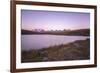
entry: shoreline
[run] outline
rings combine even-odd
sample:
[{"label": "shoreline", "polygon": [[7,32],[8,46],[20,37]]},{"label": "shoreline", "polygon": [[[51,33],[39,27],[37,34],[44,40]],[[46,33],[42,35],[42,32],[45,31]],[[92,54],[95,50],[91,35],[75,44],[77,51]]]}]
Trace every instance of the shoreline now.
[{"label": "shoreline", "polygon": [[47,48],[37,49],[39,50],[34,49],[27,51],[22,51],[22,55],[21,53],[22,57],[22,61],[23,63],[26,62],[40,62],[53,61],[57,61],[72,60],[80,60],[89,59],[90,57],[89,53],[90,55],[90,40],[88,39],[85,40],[78,40],[74,42],[66,44],[62,44],[57,46],[52,46]]},{"label": "shoreline", "polygon": [[41,34],[37,33],[39,34],[20,34],[23,35],[51,35],[60,36],[58,35],[63,36],[91,36],[89,35],[74,35],[62,34]]},{"label": "shoreline", "polygon": [[81,29],[73,30],[69,30],[55,31],[35,31],[22,29],[21,32],[22,36],[23,34],[28,35],[40,34],[38,35],[42,34],[46,34],[57,35],[69,35],[76,36],[74,35],[79,36],[90,36],[90,29]]}]

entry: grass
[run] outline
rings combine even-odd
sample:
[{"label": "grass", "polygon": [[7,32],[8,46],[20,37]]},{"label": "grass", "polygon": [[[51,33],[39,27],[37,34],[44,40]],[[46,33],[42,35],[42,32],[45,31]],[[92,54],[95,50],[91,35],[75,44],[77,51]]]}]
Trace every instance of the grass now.
[{"label": "grass", "polygon": [[23,59],[20,61],[25,62],[40,62],[53,61],[57,61],[72,60],[83,60],[90,59],[90,40],[88,39],[84,40],[78,40],[74,42],[67,44],[62,44],[57,46],[57,45],[46,48],[38,49],[40,50],[34,49],[27,51],[22,51],[21,56],[22,54],[21,58],[22,57],[21,59]]}]

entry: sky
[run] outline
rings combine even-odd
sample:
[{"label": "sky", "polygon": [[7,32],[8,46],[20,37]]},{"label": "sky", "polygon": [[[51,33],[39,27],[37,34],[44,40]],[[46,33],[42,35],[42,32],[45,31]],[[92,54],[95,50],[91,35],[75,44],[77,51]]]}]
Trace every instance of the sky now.
[{"label": "sky", "polygon": [[22,29],[31,30],[37,29],[52,30],[61,30],[65,29],[70,30],[68,29],[72,30],[81,29],[86,29],[90,27],[90,13],[86,13],[80,12],[82,13],[78,12],[64,12],[58,11],[60,12],[56,11],[50,11],[36,10],[21,10],[21,25]]}]

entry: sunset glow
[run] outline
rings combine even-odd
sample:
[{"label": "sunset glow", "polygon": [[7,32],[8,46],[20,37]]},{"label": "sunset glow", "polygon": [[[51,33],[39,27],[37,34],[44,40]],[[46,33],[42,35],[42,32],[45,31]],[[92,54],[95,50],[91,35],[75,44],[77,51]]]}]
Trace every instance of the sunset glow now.
[{"label": "sunset glow", "polygon": [[31,30],[37,29],[50,30],[61,30],[65,29],[69,30],[68,29],[72,30],[77,29],[85,29],[90,27],[90,13],[86,13],[72,12],[62,12],[58,11],[60,12],[52,11],[34,10],[21,10],[21,19],[22,29]]}]

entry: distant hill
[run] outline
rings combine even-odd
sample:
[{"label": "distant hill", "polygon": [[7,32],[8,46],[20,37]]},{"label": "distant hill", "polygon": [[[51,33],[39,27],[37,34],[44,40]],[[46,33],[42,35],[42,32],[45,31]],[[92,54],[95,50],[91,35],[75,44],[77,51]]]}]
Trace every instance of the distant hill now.
[{"label": "distant hill", "polygon": [[89,36],[90,34],[90,29],[82,29],[74,30],[70,30],[56,31],[36,31],[26,30],[22,29],[21,32],[21,34],[26,34],[24,35],[33,34],[45,34],[58,35],[71,35],[84,36]]},{"label": "distant hill", "polygon": [[80,35],[89,36],[90,34],[90,29],[81,29],[77,30],[70,31],[66,34],[73,35]]},{"label": "distant hill", "polygon": [[37,33],[37,32],[29,30],[22,29],[21,32],[21,34],[33,34]]}]

